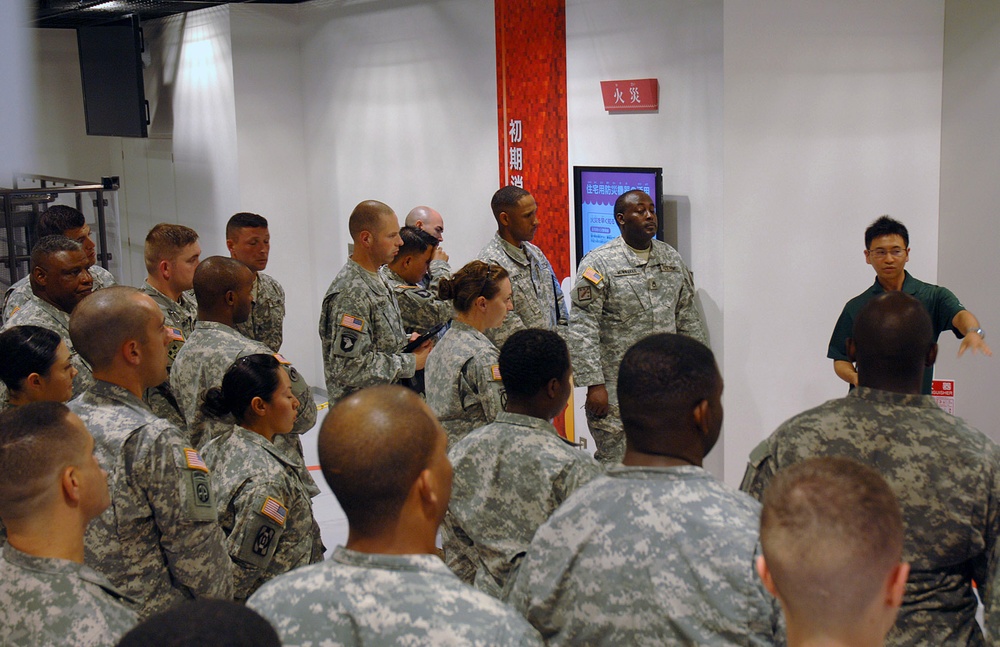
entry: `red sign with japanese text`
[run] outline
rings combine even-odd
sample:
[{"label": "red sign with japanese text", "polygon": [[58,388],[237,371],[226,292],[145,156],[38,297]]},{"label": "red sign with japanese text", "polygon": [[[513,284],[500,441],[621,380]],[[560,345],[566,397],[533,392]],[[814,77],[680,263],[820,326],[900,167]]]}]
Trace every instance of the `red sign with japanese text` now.
[{"label": "red sign with japanese text", "polygon": [[643,79],[601,81],[602,94],[605,108],[608,112],[624,112],[653,111],[658,109],[658,80],[654,78]]},{"label": "red sign with japanese text", "polygon": [[947,412],[954,415],[955,405],[955,385],[954,380],[942,379],[933,379],[931,395],[942,409]]}]

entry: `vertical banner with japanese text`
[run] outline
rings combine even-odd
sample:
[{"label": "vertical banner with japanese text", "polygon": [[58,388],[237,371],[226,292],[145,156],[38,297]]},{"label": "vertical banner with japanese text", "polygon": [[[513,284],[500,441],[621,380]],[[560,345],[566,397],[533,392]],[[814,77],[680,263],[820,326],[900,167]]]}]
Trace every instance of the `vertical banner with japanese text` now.
[{"label": "vertical banner with japanese text", "polygon": [[[541,224],[532,242],[544,251],[560,281],[570,275],[570,252],[566,77],[566,41],[565,0],[495,0],[498,100],[498,135],[500,166],[499,186],[516,185],[530,192],[536,200]],[[568,416],[570,428],[566,428],[561,416],[554,422],[560,431],[572,439],[572,416]]]}]

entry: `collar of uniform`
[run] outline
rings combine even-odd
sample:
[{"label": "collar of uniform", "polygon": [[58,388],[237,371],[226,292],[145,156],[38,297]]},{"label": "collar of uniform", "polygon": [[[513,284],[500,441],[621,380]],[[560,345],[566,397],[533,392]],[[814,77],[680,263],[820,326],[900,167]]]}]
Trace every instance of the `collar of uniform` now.
[{"label": "collar of uniform", "polygon": [[236,329],[220,322],[199,320],[195,324],[195,329],[212,330],[221,331],[230,334],[242,336]]},{"label": "collar of uniform", "polygon": [[348,549],[343,546],[338,546],[329,560],[345,565],[369,569],[377,569],[406,572],[430,572],[451,577],[456,577],[438,556],[426,554],[410,554],[406,555],[374,553],[364,553]]},{"label": "collar of uniform", "polygon": [[939,407],[933,396],[920,394],[906,394],[860,386],[851,391],[846,397],[859,399],[871,402],[892,405],[935,409]]},{"label": "collar of uniform", "polygon": [[136,601],[118,590],[102,575],[85,565],[73,561],[59,558],[41,557],[27,554],[7,544],[2,549],[2,559],[20,568],[45,574],[74,576],[94,584],[131,603]]},{"label": "collar of uniform", "polygon": [[469,334],[490,342],[491,345],[492,343],[486,335],[470,325],[460,321],[453,319],[449,330],[455,330]]},{"label": "collar of uniform", "polygon": [[32,293],[29,293],[29,301],[51,317],[67,332],[63,337],[68,337],[68,330],[70,314],[63,311]]},{"label": "collar of uniform", "polygon": [[258,299],[258,287],[261,282],[259,279],[259,272],[254,272],[254,277],[251,289],[251,299],[252,303],[257,303]]},{"label": "collar of uniform", "polygon": [[607,468],[606,473],[607,477],[637,480],[678,480],[701,479],[714,479],[704,468],[692,465],[686,465],[670,467],[636,466],[628,466],[621,465]]},{"label": "collar of uniform", "polygon": [[528,243],[524,242],[520,248],[513,245],[504,239],[497,233],[495,236],[502,250],[515,262],[522,266],[527,266],[530,262],[528,255]]},{"label": "collar of uniform", "polygon": [[391,287],[395,284],[402,285],[413,285],[405,280],[388,265],[384,265],[378,270],[382,277]]},{"label": "collar of uniform", "polygon": [[189,299],[187,292],[182,292],[178,301],[175,301],[165,294],[160,291],[149,283],[148,279],[144,279],[143,283],[139,290],[152,297],[159,303],[165,303],[173,312],[182,304],[186,303]]},{"label": "collar of uniform", "polygon": [[538,431],[548,434],[554,435],[565,441],[558,433],[556,429],[549,421],[532,416],[501,411],[496,416],[495,422],[529,428]]},{"label": "collar of uniform", "polygon": [[623,239],[622,235],[612,241],[619,246],[618,247],[632,265],[637,267],[645,265],[654,266],[667,263],[667,258],[665,254],[666,248],[655,238],[651,240],[651,247],[648,261],[642,260]]},{"label": "collar of uniform", "polygon": [[385,295],[390,293],[388,286],[377,270],[375,273],[370,272],[352,259],[348,259],[348,263],[354,272],[369,288],[374,294]]},{"label": "collar of uniform", "polygon": [[127,389],[118,385],[98,379],[96,379],[93,386],[87,392],[95,396],[119,401],[133,408],[146,412],[150,411],[148,407],[142,400]]},{"label": "collar of uniform", "polygon": [[254,444],[262,448],[277,459],[281,463],[289,467],[296,468],[297,466],[289,460],[274,446],[273,442],[269,441],[261,435],[238,425],[234,425],[232,433],[238,434],[240,438],[249,443]]}]

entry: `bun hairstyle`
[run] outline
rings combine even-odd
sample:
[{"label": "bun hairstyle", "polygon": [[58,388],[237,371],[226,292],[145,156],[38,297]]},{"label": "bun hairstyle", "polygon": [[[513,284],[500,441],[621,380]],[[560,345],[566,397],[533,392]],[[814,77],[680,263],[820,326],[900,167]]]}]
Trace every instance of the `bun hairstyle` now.
[{"label": "bun hairstyle", "polygon": [[465,265],[449,279],[441,279],[439,286],[439,297],[443,300],[452,301],[456,311],[461,312],[468,312],[477,298],[481,295],[488,300],[493,298],[499,291],[499,283],[510,276],[502,266],[492,263],[488,264],[482,261],[474,260]]},{"label": "bun hairstyle", "polygon": [[254,354],[239,358],[227,371],[223,379],[221,387],[212,387],[205,392],[202,411],[207,415],[219,418],[232,414],[238,422],[242,422],[253,398],[259,397],[269,404],[280,383],[278,371],[282,370],[278,360],[270,354]]},{"label": "bun hairstyle", "polygon": [[11,391],[19,391],[23,385],[24,380],[33,373],[45,376],[55,362],[57,349],[61,341],[59,334],[51,330],[33,325],[13,326],[0,334],[0,356],[3,360],[0,364],[0,378]]}]

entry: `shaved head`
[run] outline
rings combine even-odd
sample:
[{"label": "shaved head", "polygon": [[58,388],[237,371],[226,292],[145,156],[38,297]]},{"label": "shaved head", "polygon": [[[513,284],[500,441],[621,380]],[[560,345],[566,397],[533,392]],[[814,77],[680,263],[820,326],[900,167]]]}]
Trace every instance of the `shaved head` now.
[{"label": "shaved head", "polygon": [[411,487],[423,471],[429,466],[438,443],[444,442],[442,429],[424,401],[411,390],[396,385],[383,385],[364,389],[344,398],[329,411],[321,427],[318,445],[320,462],[323,474],[345,513],[352,530],[368,535],[375,535],[383,528],[395,525]]},{"label": "shaved head", "polygon": [[439,241],[443,240],[444,223],[441,214],[432,208],[425,206],[416,206],[407,214],[404,225],[412,227],[416,227],[421,230],[432,235]]},{"label": "shaved head", "polygon": [[928,354],[935,345],[931,320],[926,308],[914,297],[899,291],[882,293],[870,301],[861,309],[854,324],[852,339],[860,375],[867,374],[875,376],[921,376],[927,362]]},{"label": "shaved head", "polygon": [[349,233],[356,242],[362,230],[377,234],[382,228],[382,219],[386,216],[392,216],[395,220],[395,213],[387,204],[374,200],[367,200],[358,204],[351,213],[349,220]]},{"label": "shaved head", "polygon": [[[129,340],[147,341],[147,329],[152,313],[159,313],[159,309],[150,298],[135,288],[128,286],[112,286],[93,293],[80,302],[71,315],[69,329],[74,348],[97,372],[109,368],[124,343]],[[155,310],[144,307],[146,300],[153,304]]]},{"label": "shaved head", "polygon": [[201,262],[195,272],[193,281],[195,294],[200,308],[215,309],[224,305],[227,292],[236,292],[248,282],[253,283],[253,272],[248,266],[237,260],[220,256],[212,256]]}]

